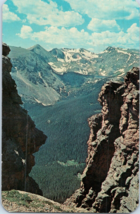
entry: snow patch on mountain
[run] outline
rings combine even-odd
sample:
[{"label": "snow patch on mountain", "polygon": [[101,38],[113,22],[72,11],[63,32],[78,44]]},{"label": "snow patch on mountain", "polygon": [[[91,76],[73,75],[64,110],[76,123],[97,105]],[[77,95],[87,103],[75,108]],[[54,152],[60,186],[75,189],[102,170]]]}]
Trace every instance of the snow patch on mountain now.
[{"label": "snow patch on mountain", "polygon": [[129,64],[129,66],[131,66],[135,63],[137,63],[137,61],[135,61]]},{"label": "snow patch on mountain", "polygon": [[127,49],[125,49],[121,50],[117,49],[118,54],[119,53],[122,53],[128,55],[129,55],[128,60],[126,62],[127,64],[130,59],[131,57],[131,54],[125,51],[122,51]]},{"label": "snow patch on mountain", "polygon": [[65,62],[68,62],[77,61],[81,59],[80,55],[77,55],[77,58],[73,58],[71,52],[64,52],[65,56]]},{"label": "snow patch on mountain", "polygon": [[105,70],[102,72],[101,73],[102,76],[106,76],[106,72]]},{"label": "snow patch on mountain", "polygon": [[62,59],[58,58],[57,60],[61,62],[65,62],[64,59]]},{"label": "snow patch on mountain", "polygon": [[120,69],[117,71],[124,72],[124,67],[123,69]]},{"label": "snow patch on mountain", "polygon": [[34,98],[36,102],[40,104],[42,102],[38,100],[39,99]]},{"label": "snow patch on mountain", "polygon": [[98,58],[100,56],[98,55],[88,51],[84,51],[82,54],[84,58],[85,57],[87,59]]}]

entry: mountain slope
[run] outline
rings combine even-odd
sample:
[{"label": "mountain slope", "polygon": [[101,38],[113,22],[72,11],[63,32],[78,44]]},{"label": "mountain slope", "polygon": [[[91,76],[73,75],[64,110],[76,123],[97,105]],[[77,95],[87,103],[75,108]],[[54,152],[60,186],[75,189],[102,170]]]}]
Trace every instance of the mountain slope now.
[{"label": "mountain slope", "polygon": [[2,204],[5,210],[10,212],[29,213],[42,213],[40,212],[47,213],[63,213],[61,212],[68,213],[79,213],[84,212],[84,209],[74,208],[67,207],[66,205],[60,204],[58,203],[41,196],[27,192],[20,191],[16,190],[12,190],[10,191],[3,191],[2,194]]},{"label": "mountain slope", "polygon": [[13,65],[12,72],[12,76],[15,80],[17,84],[19,93],[22,97],[23,99],[23,103],[26,99],[26,102],[30,102],[34,103],[39,102],[45,105],[48,105],[53,104],[58,100],[60,96],[58,92],[56,91],[61,87],[63,87],[63,84],[59,77],[54,73],[53,72],[51,68],[47,63],[47,59],[29,50],[23,49],[22,48],[10,47],[11,49],[11,54],[9,54],[9,56]]}]

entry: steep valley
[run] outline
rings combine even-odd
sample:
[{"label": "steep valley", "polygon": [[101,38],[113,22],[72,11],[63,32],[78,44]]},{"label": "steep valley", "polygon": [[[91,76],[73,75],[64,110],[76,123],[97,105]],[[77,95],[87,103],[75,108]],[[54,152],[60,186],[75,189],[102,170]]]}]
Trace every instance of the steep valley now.
[{"label": "steep valley", "polygon": [[[38,104],[30,109],[28,105],[30,115],[35,122],[38,128],[40,128],[48,137],[45,145],[40,148],[39,152],[35,154],[36,164],[31,172],[31,176],[36,180],[40,187],[43,191],[43,195],[62,202],[66,198],[71,195],[74,190],[78,188],[80,184],[80,180],[78,177],[78,173],[82,173],[85,166],[85,161],[87,154],[87,147],[86,143],[88,139],[89,129],[87,121],[87,118],[91,116],[93,112],[100,112],[101,108],[97,101],[95,103],[91,103],[92,98],[95,96],[93,92],[87,96],[76,98],[69,98],[69,99],[57,102],[56,104],[50,107],[44,107]],[[78,163],[78,165],[64,166],[59,164],[58,161],[65,163],[68,161],[66,160],[73,160]],[[70,183],[73,182],[73,183],[69,191]],[[65,188],[63,187],[65,182]],[[46,182],[48,184],[46,187]]]},{"label": "steep valley", "polygon": [[[61,100],[55,104],[51,106],[45,107],[40,104],[24,104],[24,108],[28,109],[29,114],[35,122],[36,126],[44,132],[48,137],[44,146],[41,147],[38,153],[35,154],[35,158],[36,164],[30,174],[36,181],[39,185],[43,192],[44,196],[60,202],[62,202],[67,198],[79,187],[80,183],[80,179],[79,175],[82,173],[85,166],[85,160],[87,156],[87,144],[84,142],[87,142],[89,133],[89,128],[87,120],[93,113],[97,113],[101,111],[101,107],[97,100],[102,84],[106,82],[107,78],[105,78],[94,85],[94,90],[87,95],[80,96],[74,97],[70,97],[66,99]],[[79,164],[67,166],[60,165],[58,161],[65,163],[69,160],[73,160]]]},{"label": "steep valley", "polygon": [[81,175],[85,166],[85,162],[87,155],[87,142],[90,131],[87,120],[92,115],[101,112],[101,107],[97,100],[102,86],[106,81],[113,79],[113,81],[122,81],[126,73],[133,65],[138,66],[138,50],[125,50],[118,48],[108,47],[102,54],[95,54],[84,49],[54,49],[51,51],[47,51],[40,46],[38,45],[28,49],[24,49],[19,47],[11,47],[10,57],[13,65],[12,72],[12,76],[16,82],[19,93],[23,102],[23,106],[28,112],[38,129],[42,130],[48,137],[45,144],[39,148],[38,153],[34,154],[35,158],[35,165],[32,169],[30,176],[37,182],[45,197],[52,199],[56,201],[63,202],[74,193],[74,191],[80,187]]}]

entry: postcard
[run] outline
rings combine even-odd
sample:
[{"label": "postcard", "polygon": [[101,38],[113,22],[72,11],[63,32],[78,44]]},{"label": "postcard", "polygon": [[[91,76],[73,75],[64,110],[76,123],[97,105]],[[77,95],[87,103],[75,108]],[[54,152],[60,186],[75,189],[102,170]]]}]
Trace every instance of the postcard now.
[{"label": "postcard", "polygon": [[84,213],[131,213],[139,207],[139,68],[140,64],[139,45],[139,4],[134,0],[42,0],[8,0],[3,4],[2,19],[3,28],[2,33],[2,193],[2,206],[7,212],[21,213],[57,212]]}]

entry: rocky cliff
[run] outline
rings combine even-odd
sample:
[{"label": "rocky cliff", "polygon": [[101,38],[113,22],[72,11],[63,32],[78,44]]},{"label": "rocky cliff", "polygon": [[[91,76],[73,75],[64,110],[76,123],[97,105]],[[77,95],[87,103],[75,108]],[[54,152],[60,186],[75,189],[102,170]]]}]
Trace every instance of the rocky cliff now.
[{"label": "rocky cliff", "polygon": [[85,164],[87,164],[82,176],[81,187],[70,198],[66,200],[65,204],[84,208],[93,212],[100,212],[123,213],[127,213],[135,210],[138,206],[139,194],[139,123],[139,69],[135,67],[129,72],[128,72],[124,80],[124,83],[111,81],[106,83],[102,88],[98,100],[102,106],[102,113],[93,116],[88,120],[90,128],[90,136],[88,142],[88,157]]},{"label": "rocky cliff", "polygon": [[3,44],[2,63],[2,90],[3,88],[2,95],[2,190],[17,189],[39,194],[42,194],[42,192],[39,188],[37,183],[30,177],[28,175],[35,163],[33,153],[37,152],[40,146],[45,143],[46,137],[43,133],[36,128],[34,123],[29,116],[27,111],[23,109],[20,105],[22,102],[20,97],[17,92],[16,85],[15,81],[12,79],[10,74],[12,67],[10,60],[7,56],[10,52],[10,48],[5,44]]}]

